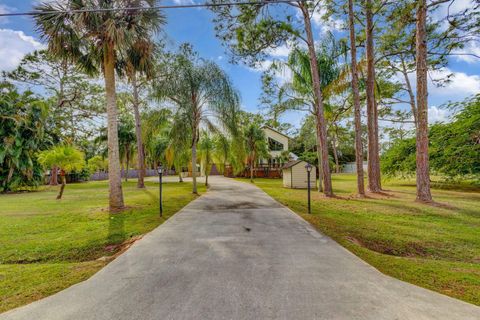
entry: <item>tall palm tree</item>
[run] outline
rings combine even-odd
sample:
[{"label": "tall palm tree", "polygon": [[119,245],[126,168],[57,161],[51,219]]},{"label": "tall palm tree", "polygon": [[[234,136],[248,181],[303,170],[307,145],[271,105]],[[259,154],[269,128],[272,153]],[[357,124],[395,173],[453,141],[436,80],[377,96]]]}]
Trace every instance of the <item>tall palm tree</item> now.
[{"label": "tall palm tree", "polygon": [[[154,74],[155,65],[154,64],[154,53],[158,47],[148,39],[138,39],[127,51],[127,53],[121,66],[124,70],[130,83],[132,90],[132,105],[134,113],[137,150],[137,161],[138,173],[137,188],[145,188],[144,180],[145,174],[145,153],[142,135],[141,117],[139,108],[142,102],[140,96],[141,87],[149,79],[151,79]],[[162,23],[166,22],[165,21],[162,16]]]},{"label": "tall palm tree", "polygon": [[199,139],[200,128],[204,124],[210,131],[221,131],[220,124],[226,130],[236,132],[236,115],[239,108],[239,96],[225,72],[213,62],[200,59],[189,45],[183,45],[178,54],[168,56],[160,64],[159,71],[162,76],[155,80],[153,87],[154,97],[161,101],[168,101],[176,107],[176,117],[182,121],[176,123],[181,125],[188,124],[189,131],[184,133],[189,135],[192,161],[193,193],[197,193],[197,146]]},{"label": "tall palm tree", "polygon": [[[317,154],[319,163],[320,179],[317,191],[324,191],[328,196],[333,194],[332,190],[327,188],[323,190],[322,181],[328,185],[330,178],[324,176],[324,171],[321,139],[320,138],[321,124],[316,116],[318,114],[315,90],[313,84],[309,53],[305,50],[295,48],[290,54],[286,62],[273,65],[274,72],[278,70],[291,72],[292,76],[292,80],[283,84],[278,91],[278,103],[274,106],[275,112],[279,113],[289,110],[299,110],[306,111],[315,116],[316,122],[316,132]],[[342,49],[332,36],[334,35],[329,35],[319,46],[317,51],[317,59],[316,63],[320,80],[320,88],[322,92],[324,110],[327,114],[331,112],[331,106],[326,102],[337,90],[338,85],[337,81],[342,74],[342,70],[338,63],[338,57],[342,53]]]},{"label": "tall palm tree", "polygon": [[[56,0],[38,5],[35,9],[39,12],[34,17],[36,21],[37,28],[48,42],[48,50],[58,57],[75,63],[89,73],[94,74],[102,70],[105,84],[107,111],[108,143],[109,175],[109,203],[110,211],[114,212],[124,207],[124,203],[121,182],[117,120],[117,109],[115,83],[115,72],[116,62],[138,41],[142,39],[148,42],[152,33],[158,31],[164,20],[159,10],[150,10],[130,9],[134,7],[151,7],[155,5],[156,0]],[[98,8],[107,9],[100,13],[93,10]],[[129,10],[118,10],[128,6]],[[90,10],[80,12],[77,10]]]},{"label": "tall palm tree", "polygon": [[250,172],[250,181],[253,182],[253,178],[254,168],[258,160],[268,155],[267,140],[264,131],[257,124],[253,123],[246,128],[244,133],[246,150],[248,155],[247,160],[249,166]]},{"label": "tall palm tree", "polygon": [[151,167],[156,168],[163,158],[165,150],[166,150],[171,140],[170,137],[170,133],[172,125],[171,122],[172,112],[168,109],[152,109],[142,114],[142,142],[146,160],[150,165]]}]

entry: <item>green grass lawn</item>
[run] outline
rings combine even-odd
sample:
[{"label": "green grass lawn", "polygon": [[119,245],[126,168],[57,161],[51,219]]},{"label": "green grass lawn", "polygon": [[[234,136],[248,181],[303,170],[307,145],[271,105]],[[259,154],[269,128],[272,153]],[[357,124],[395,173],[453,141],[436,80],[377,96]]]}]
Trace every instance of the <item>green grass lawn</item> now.
[{"label": "green grass lawn", "polygon": [[[170,182],[164,184],[164,217],[160,219],[158,211],[158,183],[146,182],[147,190],[137,190],[135,181],[124,183],[123,188],[127,210],[115,215],[108,214],[108,185],[106,181],[66,185],[63,200],[55,200],[58,187],[45,187],[35,192],[0,195],[0,312],[10,309],[47,296],[88,278],[106,264],[96,259],[105,256],[111,256],[121,249],[118,245],[134,237],[147,233],[159,225],[196,197],[191,192],[191,183],[176,183]],[[198,190],[203,193],[206,188],[202,185]]]},{"label": "green grass lawn", "polygon": [[312,191],[312,215],[307,214],[307,191],[282,188],[282,179],[256,179],[255,184],[283,204],[289,207],[320,230],[385,274],[480,306],[480,188],[468,186],[449,186],[445,189],[433,188],[433,199],[444,206],[437,207],[415,203],[415,186],[413,181],[385,181],[384,186],[387,196],[372,196],[368,199],[358,199],[353,196],[356,186],[355,175],[333,175],[334,190],[338,198],[330,199],[325,198],[316,191]]}]

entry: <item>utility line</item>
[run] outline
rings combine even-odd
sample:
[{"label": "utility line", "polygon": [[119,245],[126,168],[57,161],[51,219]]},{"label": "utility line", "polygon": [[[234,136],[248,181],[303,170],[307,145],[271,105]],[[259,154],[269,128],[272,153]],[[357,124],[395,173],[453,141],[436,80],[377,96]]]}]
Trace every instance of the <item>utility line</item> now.
[{"label": "utility line", "polygon": [[145,11],[150,10],[173,9],[195,8],[212,7],[232,6],[241,5],[257,5],[280,4],[288,4],[292,3],[292,0],[265,0],[261,1],[257,1],[247,2],[246,1],[234,3],[235,2],[223,3],[208,3],[198,4],[176,5],[150,6],[152,7],[137,7],[115,8],[96,8],[88,9],[66,10],[37,11],[22,12],[14,13],[0,13],[0,17],[27,16],[41,15],[48,14],[56,14],[63,13],[67,14],[105,12],[112,12],[134,10],[138,10]]}]

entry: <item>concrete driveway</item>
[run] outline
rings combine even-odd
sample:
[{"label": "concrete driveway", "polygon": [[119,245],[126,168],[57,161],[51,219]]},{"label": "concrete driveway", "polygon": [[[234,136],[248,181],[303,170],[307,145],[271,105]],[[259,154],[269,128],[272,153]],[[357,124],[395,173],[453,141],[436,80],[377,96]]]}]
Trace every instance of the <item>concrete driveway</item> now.
[{"label": "concrete driveway", "polygon": [[54,320],[59,319],[99,320],[108,319],[306,319],[415,319],[437,319],[455,320],[480,319],[480,308],[403,282],[384,275],[314,229],[307,223],[254,186],[224,178],[211,178],[211,188],[209,192],[190,204],[179,213],[138,242],[134,246],[87,281],[71,287],[55,295],[1,315],[0,319]]}]

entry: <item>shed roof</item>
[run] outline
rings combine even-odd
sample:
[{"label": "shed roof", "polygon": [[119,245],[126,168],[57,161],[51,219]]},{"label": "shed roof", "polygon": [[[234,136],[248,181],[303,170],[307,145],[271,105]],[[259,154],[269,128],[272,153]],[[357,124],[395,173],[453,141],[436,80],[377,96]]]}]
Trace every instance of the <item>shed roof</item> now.
[{"label": "shed roof", "polygon": [[284,164],[285,165],[281,168],[283,169],[287,169],[292,167],[300,163],[300,162],[304,162],[301,160],[294,160],[290,161]]}]

